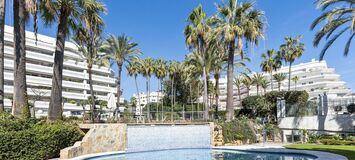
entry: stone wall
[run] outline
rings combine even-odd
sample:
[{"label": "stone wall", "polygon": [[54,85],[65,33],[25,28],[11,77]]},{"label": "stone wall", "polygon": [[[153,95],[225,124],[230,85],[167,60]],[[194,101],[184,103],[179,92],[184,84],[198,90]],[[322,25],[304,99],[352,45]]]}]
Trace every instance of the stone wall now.
[{"label": "stone wall", "polygon": [[74,146],[68,147],[60,151],[60,159],[67,159],[75,157],[82,155],[89,154],[104,152],[120,151],[124,151],[127,147],[127,124],[81,124],[79,128],[85,129],[89,129],[89,130],[81,141],[75,143]]}]

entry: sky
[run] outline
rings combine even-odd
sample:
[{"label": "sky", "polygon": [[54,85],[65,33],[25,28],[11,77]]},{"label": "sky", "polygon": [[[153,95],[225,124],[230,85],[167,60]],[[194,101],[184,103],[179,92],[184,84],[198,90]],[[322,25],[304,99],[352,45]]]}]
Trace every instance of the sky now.
[{"label": "sky", "polygon": [[[183,60],[188,51],[185,44],[183,30],[187,24],[186,20],[193,8],[201,4],[208,16],[212,15],[216,13],[216,4],[223,2],[220,0],[103,0],[108,9],[108,13],[103,16],[106,25],[105,26],[104,37],[110,34],[119,35],[124,34],[133,38],[133,41],[138,43],[143,53],[141,57],[163,58],[166,60]],[[317,10],[313,0],[254,0],[255,8],[264,11],[267,24],[267,28],[264,40],[260,41],[259,46],[247,53],[251,60],[248,67],[255,71],[260,71],[261,54],[270,48],[278,49],[283,42],[285,36],[292,36],[303,35],[301,40],[305,45],[305,51],[302,57],[296,60],[295,64],[312,61],[310,60],[318,58],[324,42],[321,43],[318,48],[313,48],[312,41],[316,31],[310,31],[310,25],[314,19],[323,12]],[[328,51],[325,57],[328,67],[335,68],[336,72],[341,75],[341,79],[345,81],[348,87],[354,89],[355,87],[355,68],[351,68],[355,66],[355,45],[353,44],[348,57],[343,57],[343,52],[347,36],[343,36],[342,38],[338,39]],[[134,82],[134,78],[128,76],[125,68],[122,74],[122,79],[123,97],[129,100],[132,94],[136,92]],[[46,27],[40,24],[39,33],[51,36],[56,36],[56,26]],[[138,80],[140,91],[145,91],[145,79],[139,75]],[[152,91],[157,90],[158,82],[152,79]],[[113,66],[113,70],[117,70],[117,66]]]}]

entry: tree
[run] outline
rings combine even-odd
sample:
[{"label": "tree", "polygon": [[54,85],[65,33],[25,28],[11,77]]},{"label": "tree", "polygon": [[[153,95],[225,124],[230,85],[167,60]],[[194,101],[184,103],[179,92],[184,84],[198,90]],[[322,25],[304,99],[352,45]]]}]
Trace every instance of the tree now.
[{"label": "tree", "polygon": [[32,102],[31,102],[32,104],[30,113],[32,118],[36,118],[35,115],[35,105],[36,101],[42,100],[44,96],[46,96],[48,92],[46,89],[45,91],[46,87],[31,87],[30,89],[33,94],[32,99],[31,97]]},{"label": "tree", "polygon": [[285,43],[280,46],[280,52],[284,60],[289,63],[289,66],[288,91],[290,91],[291,79],[291,68],[292,64],[297,58],[301,57],[304,51],[304,44],[300,42],[300,36],[299,36],[295,38],[291,37],[285,37]]},{"label": "tree", "polygon": [[6,4],[6,0],[1,0],[0,3],[0,112],[1,112],[5,111],[4,104],[4,32],[5,22]]},{"label": "tree", "polygon": [[219,26],[219,30],[228,49],[227,77],[227,121],[233,120],[234,116],[233,93],[233,85],[234,61],[235,49],[237,49],[237,54],[238,52],[243,60],[243,52],[242,52],[244,40],[253,44],[257,44],[260,37],[262,37],[263,33],[264,24],[262,18],[263,14],[261,11],[253,9],[253,3],[241,3],[238,7],[236,0],[229,0],[227,5],[218,5],[218,11],[222,21]]},{"label": "tree", "polygon": [[278,91],[281,91],[281,86],[282,80],[283,82],[286,78],[286,74],[284,73],[278,73],[273,76],[276,81],[277,81],[278,85]]},{"label": "tree", "polygon": [[147,111],[147,118],[149,122],[150,120],[150,88],[150,79],[152,75],[154,72],[154,60],[151,58],[145,58],[147,59],[143,59],[141,63],[142,63],[141,71],[140,71],[142,75],[146,78],[146,83],[147,99],[147,105],[146,103]]},{"label": "tree", "polygon": [[235,77],[234,80],[234,84],[237,88],[238,94],[239,100],[238,98],[239,102],[241,102],[242,98],[241,97],[241,91],[240,91],[243,84],[242,82],[243,78],[240,74],[239,76]]},{"label": "tree", "polygon": [[[352,40],[355,35],[355,14],[354,16],[355,10],[354,6],[355,2],[354,0],[316,0],[317,8],[321,8],[323,12],[320,16],[315,19],[311,25],[311,30],[315,30],[316,26],[324,25],[320,29],[316,34],[313,41],[313,46],[317,47],[322,39],[325,39],[326,41],[325,45],[320,54],[320,59],[324,59],[323,58],[326,52],[335,41],[342,35],[348,33],[349,36],[346,43],[345,42],[344,56],[347,56],[349,52]],[[331,9],[328,9],[333,6],[335,6]]]},{"label": "tree", "polygon": [[168,72],[171,83],[171,114],[170,112],[171,117],[171,121],[173,121],[173,115],[175,103],[175,96],[176,88],[174,83],[176,78],[177,78],[178,72],[179,74],[179,70],[180,68],[179,67],[180,63],[176,61],[170,61],[169,63]]},{"label": "tree", "polygon": [[271,89],[273,92],[273,71],[275,71],[279,68],[281,67],[281,60],[278,55],[279,54],[274,54],[276,53],[274,49],[271,49],[269,50],[261,56],[263,60],[261,64],[262,71],[269,73],[270,73],[270,79]]},{"label": "tree", "polygon": [[[184,33],[186,38],[186,43],[189,47],[190,49],[194,49],[197,55],[198,54],[201,58],[202,56],[202,61],[205,60],[206,52],[206,45],[207,39],[209,35],[210,28],[207,24],[206,19],[206,14],[203,9],[201,5],[199,5],[199,6],[195,8],[189,16],[188,19],[188,24],[185,29]],[[204,83],[204,92],[203,96],[205,108],[204,115],[204,119],[208,119],[208,102],[207,97],[208,99],[207,86],[207,75],[206,66],[204,62],[202,68],[203,69],[203,73],[202,75]]]},{"label": "tree", "polygon": [[295,87],[294,85],[296,91],[297,83],[299,80],[299,76],[295,76],[293,77],[292,78],[292,82],[293,80]]},{"label": "tree", "polygon": [[265,79],[263,75],[259,73],[257,73],[253,75],[252,80],[252,84],[256,85],[257,91],[257,96],[259,96],[259,89],[262,84],[264,80]]},{"label": "tree", "polygon": [[244,75],[242,79],[242,83],[245,87],[247,90],[247,94],[249,97],[250,93],[250,88],[253,82],[251,78],[252,77],[247,76],[249,75]]},{"label": "tree", "polygon": [[112,61],[117,65],[117,96],[116,107],[116,111],[118,111],[120,105],[121,87],[121,77],[122,67],[125,63],[129,63],[132,59],[136,58],[141,52],[139,48],[138,49],[138,44],[134,42],[132,42],[132,38],[128,37],[123,34],[123,35],[119,36],[111,35],[106,39],[100,48],[100,51],[106,54],[106,57]]},{"label": "tree", "polygon": [[137,80],[137,76],[139,73],[139,71],[142,66],[140,62],[142,61],[137,58],[133,59],[132,59],[126,67],[129,76],[134,76],[136,89],[137,94],[138,98],[138,104],[137,102],[140,112],[140,117],[142,114],[141,101],[138,85]]},{"label": "tree", "polygon": [[260,85],[263,90],[264,94],[266,94],[266,90],[268,86],[268,82],[265,78],[261,80],[263,81],[260,82]]},{"label": "tree", "polygon": [[[105,13],[106,9],[103,4],[97,1],[93,0],[89,0],[83,2],[86,8],[80,18],[81,18],[80,24],[76,32],[74,39],[78,46],[79,51],[82,53],[82,57],[85,59],[87,66],[87,70],[89,75],[89,79],[90,93],[92,97],[96,97],[94,95],[92,75],[92,68],[94,64],[100,65],[104,63],[107,67],[110,64],[108,60],[104,58],[104,55],[98,53],[98,49],[101,45],[101,31],[102,33],[104,23],[102,17],[101,19],[100,14]],[[91,104],[90,109],[92,113],[91,118],[92,122],[94,122],[95,112],[96,107],[95,106],[95,98],[91,98]]]},{"label": "tree", "polygon": [[26,47],[25,42],[26,38],[25,33],[25,27],[27,11],[26,10],[26,4],[25,0],[18,0],[14,1],[13,0],[14,24],[14,80],[13,102],[12,113],[15,116],[25,118],[29,118],[30,116],[27,91],[26,76]]},{"label": "tree", "polygon": [[[167,75],[167,70],[166,61],[162,59],[159,59],[155,61],[154,69],[156,77],[157,77],[160,82],[159,81],[158,88],[158,97],[163,97],[159,95],[159,93],[163,93],[163,81],[164,79]],[[161,100],[161,104],[162,118],[161,116],[162,120],[164,116],[163,112],[164,108],[163,109],[164,105],[163,100]],[[159,91],[159,87],[160,85],[160,89]],[[158,117],[157,114],[156,116]],[[157,110],[158,112],[158,109]]]},{"label": "tree", "polygon": [[63,70],[63,66],[65,43],[65,39],[68,37],[71,30],[75,30],[78,24],[79,16],[81,15],[80,11],[86,10],[85,9],[81,0],[64,0],[58,1],[46,0],[42,0],[40,4],[40,8],[42,15],[44,23],[48,25],[58,21],[56,42],[56,46],[54,54],[54,61],[53,70],[52,85],[50,101],[48,110],[48,114],[47,121],[51,122],[62,118],[62,88]]}]

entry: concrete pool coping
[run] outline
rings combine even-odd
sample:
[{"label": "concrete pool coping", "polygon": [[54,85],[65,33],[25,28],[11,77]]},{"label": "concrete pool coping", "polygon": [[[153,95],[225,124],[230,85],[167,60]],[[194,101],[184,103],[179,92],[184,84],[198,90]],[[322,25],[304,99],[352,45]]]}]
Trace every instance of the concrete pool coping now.
[{"label": "concrete pool coping", "polygon": [[[269,146],[251,145],[243,145],[241,146],[225,146],[213,147],[210,149],[225,150],[231,150],[249,152],[259,152],[268,153],[275,154],[273,153],[282,154],[296,154],[307,155],[316,157],[316,159],[314,160],[349,160],[344,156],[332,153],[319,151],[303,150],[287,149],[281,146],[273,145]],[[83,155],[78,157],[73,158],[70,160],[85,160],[85,159],[109,155],[122,154],[126,153],[126,151],[115,151],[113,152],[107,152],[92,154]]]}]

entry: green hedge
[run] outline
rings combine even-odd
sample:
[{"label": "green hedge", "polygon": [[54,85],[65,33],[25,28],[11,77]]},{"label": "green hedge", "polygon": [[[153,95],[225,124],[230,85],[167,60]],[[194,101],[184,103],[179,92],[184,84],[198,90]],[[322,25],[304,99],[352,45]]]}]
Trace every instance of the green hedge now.
[{"label": "green hedge", "polygon": [[227,143],[232,143],[236,141],[236,140],[240,140],[244,142],[245,143],[249,140],[250,143],[252,143],[256,142],[256,135],[255,137],[256,130],[252,127],[256,125],[251,121],[245,118],[241,118],[241,119],[230,121],[232,122],[224,122],[220,124],[218,124],[222,126],[222,132],[224,140]]},{"label": "green hedge", "polygon": [[7,114],[1,113],[0,116],[0,159],[17,159],[30,160],[47,159],[52,158],[59,157],[60,150],[66,147],[73,145],[76,141],[80,141],[84,135],[82,131],[74,124],[67,124],[63,122],[59,122],[51,124],[44,123],[37,120],[23,120],[15,118],[12,116]]}]

